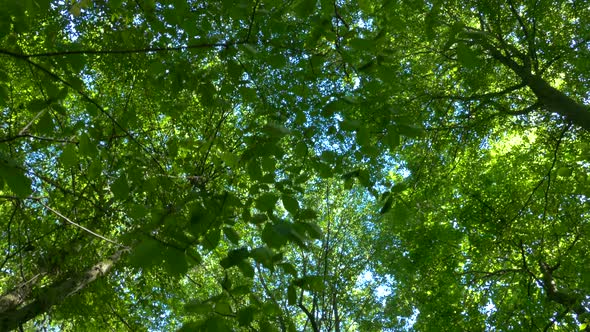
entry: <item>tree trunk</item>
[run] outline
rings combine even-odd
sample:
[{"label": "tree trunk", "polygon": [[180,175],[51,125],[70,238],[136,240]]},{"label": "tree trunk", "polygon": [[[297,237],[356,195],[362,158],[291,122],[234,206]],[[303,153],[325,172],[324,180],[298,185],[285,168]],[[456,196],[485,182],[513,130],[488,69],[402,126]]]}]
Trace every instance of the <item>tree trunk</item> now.
[{"label": "tree trunk", "polygon": [[65,280],[56,282],[40,290],[39,294],[27,304],[19,308],[0,311],[0,331],[14,330],[23,324],[39,315],[47,312],[52,307],[61,303],[67,298],[82,290],[91,283],[97,279],[109,273],[114,265],[120,258],[122,254],[127,249],[121,249],[108,258],[92,266],[81,275],[71,276]]},{"label": "tree trunk", "polygon": [[562,92],[554,88],[547,82],[537,75],[531,75],[526,82],[540,102],[548,111],[562,115],[567,119],[576,125],[590,132],[590,111],[588,107],[577,102]]},{"label": "tree trunk", "polygon": [[[474,42],[478,44],[488,51],[491,56],[498,61],[509,68],[530,88],[537,98],[539,103],[549,112],[555,113],[565,117],[569,121],[587,131],[590,131],[590,107],[579,103],[564,93],[553,87],[541,77],[532,73],[529,67],[517,63],[510,55],[505,55],[497,48],[489,42],[488,38],[492,38],[487,33],[479,31],[467,30],[463,32]],[[508,54],[510,50],[506,50]]]},{"label": "tree trunk", "polygon": [[22,283],[18,285],[13,289],[0,296],[0,313],[6,312],[15,309],[26,301],[30,295],[36,283],[41,280],[45,273],[38,273],[27,281]]}]

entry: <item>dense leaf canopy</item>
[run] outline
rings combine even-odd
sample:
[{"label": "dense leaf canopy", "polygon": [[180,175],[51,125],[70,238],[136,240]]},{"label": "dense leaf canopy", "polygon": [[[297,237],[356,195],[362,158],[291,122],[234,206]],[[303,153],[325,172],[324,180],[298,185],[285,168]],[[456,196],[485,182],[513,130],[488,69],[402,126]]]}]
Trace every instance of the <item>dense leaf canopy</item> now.
[{"label": "dense leaf canopy", "polygon": [[0,0],[0,330],[119,331],[485,331],[590,331],[590,6],[583,0],[429,1],[225,0],[221,1],[95,0]]}]

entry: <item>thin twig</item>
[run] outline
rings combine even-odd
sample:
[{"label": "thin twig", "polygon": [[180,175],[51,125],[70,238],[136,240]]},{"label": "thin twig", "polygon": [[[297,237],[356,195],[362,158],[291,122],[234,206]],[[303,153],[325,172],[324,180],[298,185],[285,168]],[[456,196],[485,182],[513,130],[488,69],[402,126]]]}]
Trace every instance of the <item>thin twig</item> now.
[{"label": "thin twig", "polygon": [[48,206],[42,202],[38,202],[45,207],[47,209],[56,215],[60,217],[69,223],[81,229],[94,236],[113,244],[123,248],[129,249],[129,247],[125,246],[107,238],[89,229],[74,222],[67,217],[62,214],[58,211]]},{"label": "thin twig", "polygon": [[89,49],[85,50],[80,50],[60,51],[39,53],[27,54],[21,54],[0,48],[0,53],[18,58],[25,59],[47,57],[51,57],[73,55],[97,55],[120,54],[133,54],[144,53],[144,54],[156,52],[167,52],[182,51],[192,49],[206,48],[225,47],[225,48],[242,44],[246,42],[236,42],[232,43],[209,43],[172,47],[150,47],[134,49],[124,49],[102,50],[93,50]]},{"label": "thin twig", "polygon": [[38,136],[24,133],[9,137],[0,139],[0,143],[8,142],[16,140],[20,138],[30,138],[43,141],[55,142],[64,143],[69,143],[78,144],[78,142],[74,140],[66,139],[62,139],[47,137]]}]

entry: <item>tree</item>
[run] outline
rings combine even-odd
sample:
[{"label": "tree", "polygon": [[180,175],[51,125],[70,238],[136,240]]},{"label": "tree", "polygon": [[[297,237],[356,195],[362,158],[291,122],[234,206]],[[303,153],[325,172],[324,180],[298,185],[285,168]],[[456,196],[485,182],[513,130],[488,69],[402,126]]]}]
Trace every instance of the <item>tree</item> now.
[{"label": "tree", "polygon": [[416,99],[430,111],[424,115],[429,139],[418,144],[406,145],[398,155],[404,166],[391,178],[403,182],[403,192],[390,192],[391,206],[380,231],[382,273],[391,273],[396,283],[391,302],[402,327],[404,318],[417,317],[413,329],[437,330],[451,321],[460,329],[481,330],[493,327],[499,329],[549,330],[557,326],[586,325],[588,313],[588,289],[585,274],[587,242],[584,237],[587,224],[585,212],[586,170],[584,165],[588,107],[583,104],[587,95],[587,77],[579,72],[578,60],[587,50],[585,26],[578,25],[578,3],[565,5],[548,2],[507,2],[498,9],[495,4],[483,2],[453,6],[434,2],[424,20],[424,30],[429,38],[424,39],[398,27],[409,35],[408,42],[423,45],[407,63],[408,71],[420,80],[425,93]]},{"label": "tree", "polygon": [[588,133],[588,9],[583,2],[521,1],[492,2],[338,1],[107,1],[0,1],[0,108],[0,220],[4,258],[0,264],[0,329],[32,329],[49,326],[67,330],[227,330],[286,331],[306,329],[317,331],[396,329],[440,330],[452,323],[462,330],[507,329],[545,330],[588,326],[587,250]]}]

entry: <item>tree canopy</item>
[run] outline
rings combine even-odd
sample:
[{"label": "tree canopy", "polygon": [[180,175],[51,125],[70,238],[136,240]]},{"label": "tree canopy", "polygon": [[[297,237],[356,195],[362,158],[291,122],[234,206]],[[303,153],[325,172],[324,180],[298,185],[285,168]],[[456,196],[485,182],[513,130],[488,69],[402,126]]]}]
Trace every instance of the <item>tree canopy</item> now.
[{"label": "tree canopy", "polygon": [[590,331],[590,7],[586,1],[516,0],[495,1],[251,0],[195,1],[119,0],[0,0],[0,330],[114,331],[509,331]]}]

